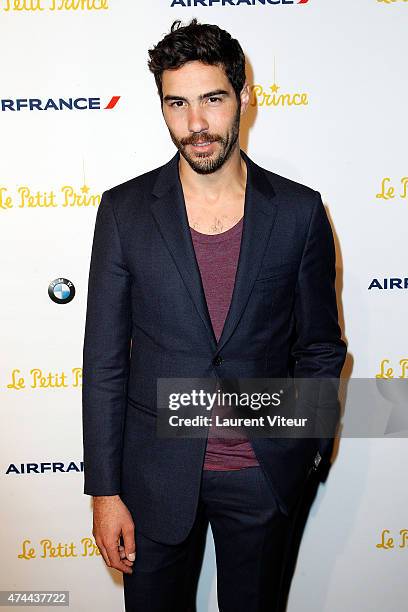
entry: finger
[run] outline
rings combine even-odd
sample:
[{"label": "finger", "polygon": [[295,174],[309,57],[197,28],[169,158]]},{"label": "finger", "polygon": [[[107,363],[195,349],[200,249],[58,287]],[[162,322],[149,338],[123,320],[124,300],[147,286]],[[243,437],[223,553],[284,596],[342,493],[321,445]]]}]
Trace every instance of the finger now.
[{"label": "finger", "polygon": [[133,561],[129,561],[126,557],[125,550],[123,546],[119,546],[119,551],[120,559],[129,566],[131,566],[133,565]]},{"label": "finger", "polygon": [[132,573],[133,570],[125,563],[120,559],[119,552],[117,544],[115,545],[106,545],[106,550],[112,567],[126,573]]},{"label": "finger", "polygon": [[95,540],[99,550],[106,564],[110,567],[111,565],[106,549],[102,543],[97,543],[99,542]]},{"label": "finger", "polygon": [[126,556],[127,559],[132,562],[135,561],[136,555],[136,549],[134,531],[134,527],[129,528],[123,531],[123,539]]}]

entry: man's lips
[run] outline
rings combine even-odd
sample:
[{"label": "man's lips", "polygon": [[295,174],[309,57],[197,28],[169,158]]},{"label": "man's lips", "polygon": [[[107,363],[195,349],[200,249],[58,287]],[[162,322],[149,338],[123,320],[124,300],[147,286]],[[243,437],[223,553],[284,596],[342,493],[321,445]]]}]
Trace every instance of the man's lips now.
[{"label": "man's lips", "polygon": [[188,143],[192,146],[198,148],[207,148],[212,145],[214,141],[201,141],[203,142],[192,143]]}]

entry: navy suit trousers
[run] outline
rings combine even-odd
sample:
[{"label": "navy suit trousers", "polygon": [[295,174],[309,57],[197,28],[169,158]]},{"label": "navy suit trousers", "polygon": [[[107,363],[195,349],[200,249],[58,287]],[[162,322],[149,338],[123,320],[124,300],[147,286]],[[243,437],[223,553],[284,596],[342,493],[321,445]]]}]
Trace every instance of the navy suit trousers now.
[{"label": "navy suit trousers", "polygon": [[196,592],[205,545],[208,522],[212,531],[216,555],[218,604],[220,612],[273,612],[277,609],[280,587],[295,514],[295,510],[288,516],[282,513],[261,467],[255,466],[237,470],[219,471],[203,471],[198,508],[193,526],[187,538],[179,544],[172,545],[156,542],[145,537],[135,525],[136,555],[132,574],[123,574],[125,606],[126,612],[196,612]]}]

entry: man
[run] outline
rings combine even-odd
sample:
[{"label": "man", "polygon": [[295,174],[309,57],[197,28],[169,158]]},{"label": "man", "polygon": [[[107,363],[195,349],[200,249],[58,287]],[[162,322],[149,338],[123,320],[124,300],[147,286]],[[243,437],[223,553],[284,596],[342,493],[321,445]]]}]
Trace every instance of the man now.
[{"label": "man", "polygon": [[338,323],[335,289],[335,253],[331,230],[319,192],[259,167],[239,147],[240,118],[250,103],[244,55],[239,43],[216,25],[200,24],[194,19],[184,28],[176,20],[169,33],[149,53],[149,66],[156,80],[163,116],[177,152],[167,164],[105,191],[97,214],[90,266],[83,360],[83,424],[85,493],[93,496],[93,535],[107,565],[123,572],[126,611],[183,612],[194,609],[194,591],[206,526],[210,522],[216,549],[218,606],[222,612],[271,612],[275,609],[291,525],[302,489],[311,471],[329,462],[332,438],[302,438],[283,441],[272,438],[167,438],[156,435],[158,378],[287,378],[339,377],[347,353]]}]

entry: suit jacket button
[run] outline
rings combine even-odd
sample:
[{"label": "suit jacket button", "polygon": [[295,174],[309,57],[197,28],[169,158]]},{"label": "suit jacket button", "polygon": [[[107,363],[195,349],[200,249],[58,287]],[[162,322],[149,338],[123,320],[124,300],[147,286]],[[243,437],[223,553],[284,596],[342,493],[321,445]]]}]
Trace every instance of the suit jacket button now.
[{"label": "suit jacket button", "polygon": [[222,359],[221,355],[217,355],[213,360],[213,364],[216,366],[220,366],[223,361],[223,357]]}]

